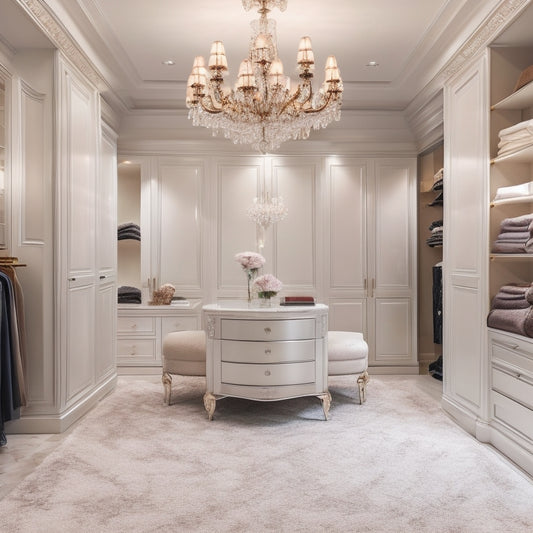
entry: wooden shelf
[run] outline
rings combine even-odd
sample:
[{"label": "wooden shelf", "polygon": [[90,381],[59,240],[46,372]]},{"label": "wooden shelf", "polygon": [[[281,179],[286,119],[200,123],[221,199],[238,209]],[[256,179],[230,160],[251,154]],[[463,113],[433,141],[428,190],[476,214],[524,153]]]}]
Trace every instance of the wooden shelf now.
[{"label": "wooden shelf", "polygon": [[533,253],[529,254],[523,253],[525,254],[511,254],[491,253],[490,256],[491,261],[495,260],[498,261],[533,261]]},{"label": "wooden shelf", "polygon": [[498,200],[493,200],[490,205],[490,207],[495,207],[499,205],[519,204],[524,203],[529,203],[533,202],[533,195],[529,195],[531,196],[525,196],[513,198],[509,198]]},{"label": "wooden shelf", "polygon": [[533,106],[533,82],[531,82],[500,101],[492,106],[490,110],[518,110],[527,108]]}]

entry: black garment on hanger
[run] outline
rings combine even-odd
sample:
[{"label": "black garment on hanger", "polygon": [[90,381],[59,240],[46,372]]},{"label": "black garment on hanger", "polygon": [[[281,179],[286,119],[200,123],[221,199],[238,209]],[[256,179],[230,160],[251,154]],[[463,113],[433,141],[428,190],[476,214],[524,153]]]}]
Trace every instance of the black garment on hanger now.
[{"label": "black garment on hanger", "polygon": [[433,267],[433,335],[435,344],[442,344],[442,328],[443,324],[442,309],[442,266],[438,265]]},{"label": "black garment on hanger", "polygon": [[22,404],[20,392],[16,375],[16,365],[12,348],[11,329],[12,314],[16,311],[12,309],[13,293],[13,289],[11,281],[7,275],[0,271],[0,445],[5,445],[7,441],[4,432],[4,422],[20,418],[20,408]]}]

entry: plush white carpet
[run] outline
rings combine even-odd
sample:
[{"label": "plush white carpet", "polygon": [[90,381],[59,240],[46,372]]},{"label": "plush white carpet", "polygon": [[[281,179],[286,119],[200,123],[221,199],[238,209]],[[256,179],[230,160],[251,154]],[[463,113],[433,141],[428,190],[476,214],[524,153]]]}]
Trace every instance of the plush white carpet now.
[{"label": "plush white carpet", "polygon": [[0,502],[0,531],[13,533],[161,532],[412,532],[523,533],[533,531],[533,482],[507,464],[495,451],[469,437],[442,412],[437,400],[424,392],[413,378],[384,376],[370,379],[367,404],[356,404],[357,393],[346,376],[329,380],[333,400],[330,420],[324,422],[320,403],[315,397],[268,403],[227,398],[218,402],[214,421],[208,422],[202,403],[204,379],[174,380],[173,406],[163,406],[163,386],[152,380],[120,380],[116,391],[102,401],[20,485]]}]

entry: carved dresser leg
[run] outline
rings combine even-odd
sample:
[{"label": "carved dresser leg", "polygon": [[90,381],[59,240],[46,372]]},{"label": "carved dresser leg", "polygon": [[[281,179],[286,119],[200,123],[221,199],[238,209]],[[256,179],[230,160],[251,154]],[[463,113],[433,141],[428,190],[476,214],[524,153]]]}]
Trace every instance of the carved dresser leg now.
[{"label": "carved dresser leg", "polygon": [[317,396],[322,401],[322,405],[325,418],[325,420],[329,420],[329,413],[331,402],[331,396],[329,392],[327,392]]},{"label": "carved dresser leg", "polygon": [[171,391],[172,379],[171,375],[167,372],[163,372],[162,377],[162,381],[164,388],[164,402],[166,405],[170,405],[171,399]]},{"label": "carved dresser leg", "polygon": [[367,384],[369,380],[369,376],[366,370],[358,377],[357,381],[359,389],[360,403],[361,404],[365,402],[366,400],[366,384]]},{"label": "carved dresser leg", "polygon": [[204,403],[204,406],[208,414],[208,415],[210,422],[213,418],[213,416],[216,406],[216,397],[212,394],[208,392],[207,391],[204,395],[203,399]]}]

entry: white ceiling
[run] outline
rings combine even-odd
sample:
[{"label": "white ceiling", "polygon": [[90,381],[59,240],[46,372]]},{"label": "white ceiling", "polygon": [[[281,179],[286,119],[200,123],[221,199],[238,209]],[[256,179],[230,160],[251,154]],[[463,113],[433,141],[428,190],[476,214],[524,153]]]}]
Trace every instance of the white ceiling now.
[{"label": "white ceiling", "polygon": [[[316,60],[316,84],[321,83],[326,56],[336,55],[345,87],[343,109],[404,109],[443,66],[457,48],[498,2],[497,0],[301,0],[289,0],[286,12],[274,9],[270,16],[277,21],[279,53],[288,74],[295,78],[295,59],[299,38],[305,34],[311,36]],[[211,42],[216,39],[224,41],[230,69],[228,82],[233,84],[240,61],[246,56],[250,33],[249,22],[258,17],[254,10],[246,12],[238,0],[45,0],[51,9],[60,14],[67,30],[82,46],[89,57],[110,83],[114,93],[128,109],[184,109],[185,84],[195,55],[208,56]],[[16,5],[23,0],[0,0],[0,40],[15,51],[19,48],[49,46],[28,24]],[[176,65],[169,67],[161,64],[166,59],[173,59]],[[378,61],[379,67],[366,66],[369,61]]]}]

